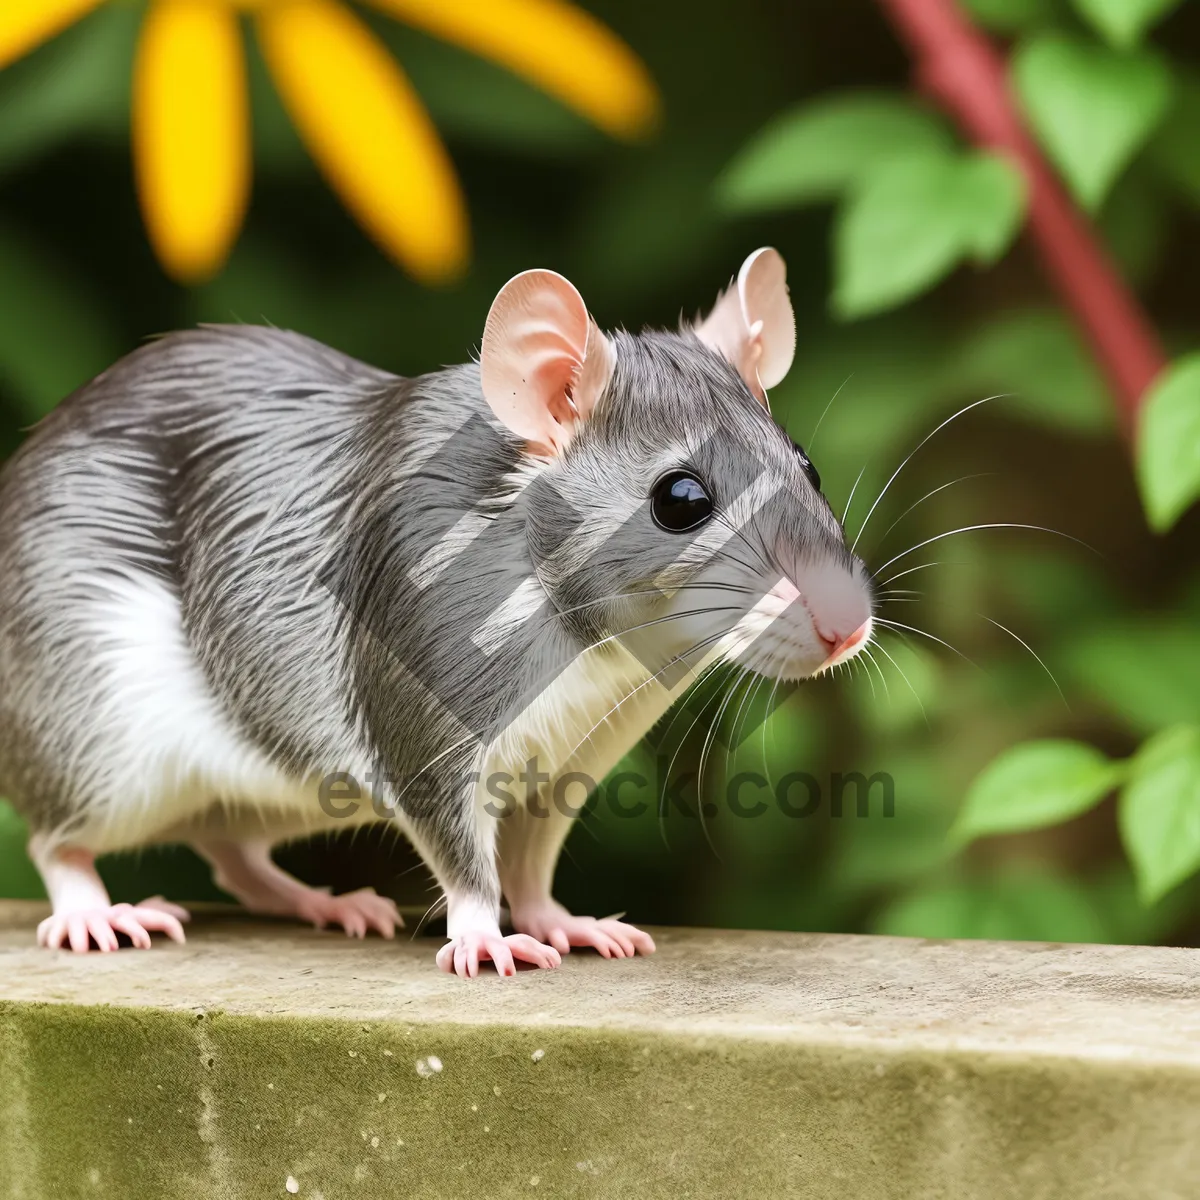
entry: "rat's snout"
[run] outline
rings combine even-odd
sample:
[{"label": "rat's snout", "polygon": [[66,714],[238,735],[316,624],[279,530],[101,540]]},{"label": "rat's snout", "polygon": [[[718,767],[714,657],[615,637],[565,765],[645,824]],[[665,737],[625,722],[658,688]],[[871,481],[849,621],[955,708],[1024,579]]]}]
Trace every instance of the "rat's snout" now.
[{"label": "rat's snout", "polygon": [[789,678],[800,678],[823,671],[850,659],[869,643],[872,627],[869,589],[856,571],[833,561],[810,565],[797,571],[797,583],[786,576],[778,580],[755,609],[767,620],[758,648],[769,661],[768,671]]}]

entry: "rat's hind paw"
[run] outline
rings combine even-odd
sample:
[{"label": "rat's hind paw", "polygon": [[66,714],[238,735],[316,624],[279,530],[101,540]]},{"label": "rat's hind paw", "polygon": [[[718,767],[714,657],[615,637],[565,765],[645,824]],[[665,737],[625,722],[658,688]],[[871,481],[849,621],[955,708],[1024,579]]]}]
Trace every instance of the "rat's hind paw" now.
[{"label": "rat's hind paw", "polygon": [[119,935],[124,935],[135,948],[148,949],[151,945],[151,932],[161,932],[181,945],[186,940],[181,921],[189,918],[184,910],[157,897],[136,906],[124,903],[103,907],[71,911],[53,915],[40,923],[37,932],[38,945],[49,948],[68,948],[77,953],[84,953],[94,947],[103,953],[119,949]]},{"label": "rat's hind paw", "polygon": [[513,922],[516,927],[556,948],[562,955],[569,954],[571,947],[592,947],[604,958],[633,957],[637,954],[648,955],[655,951],[654,941],[649,934],[618,919],[574,916],[555,903],[533,912],[513,913]]},{"label": "rat's hind paw", "polygon": [[555,968],[561,965],[561,957],[554,948],[523,934],[503,936],[498,932],[469,931],[449,941],[438,951],[437,964],[441,970],[464,977],[474,978],[479,974],[480,962],[491,959],[499,976],[511,976],[517,972],[514,959],[530,963],[541,968]]},{"label": "rat's hind paw", "polygon": [[369,930],[374,930],[385,938],[392,939],[397,928],[403,928],[404,922],[394,901],[378,894],[370,887],[334,896],[312,888],[297,904],[297,915],[302,919],[310,921],[319,929],[329,925],[340,925],[349,936],[364,938]]}]

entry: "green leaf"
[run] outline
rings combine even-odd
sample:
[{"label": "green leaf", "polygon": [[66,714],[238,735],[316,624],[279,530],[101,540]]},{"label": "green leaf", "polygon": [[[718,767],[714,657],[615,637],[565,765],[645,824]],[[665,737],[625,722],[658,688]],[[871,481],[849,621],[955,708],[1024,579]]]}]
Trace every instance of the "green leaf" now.
[{"label": "green leaf", "polygon": [[1147,29],[1179,4],[1180,0],[1073,0],[1075,8],[1114,46],[1128,48],[1137,44]]},{"label": "green leaf", "polygon": [[893,307],[925,290],[966,257],[985,264],[1000,256],[1015,234],[1024,210],[1024,191],[1020,175],[1006,161],[988,154],[963,155],[921,154],[889,162],[873,172],[842,207],[835,232],[836,285],[833,304],[839,315],[850,319]]},{"label": "green leaf", "polygon": [[980,265],[989,265],[999,259],[1007,249],[1017,232],[1025,210],[1025,184],[1020,174],[1006,159],[987,153],[968,156],[959,166],[955,203],[968,255]]},{"label": "green leaf", "polygon": [[1144,747],[1133,760],[1131,777],[1122,794],[1118,812],[1120,833],[1133,865],[1142,902],[1152,904],[1200,868],[1200,729],[1189,726],[1165,730]]},{"label": "green leaf", "polygon": [[1068,642],[1064,656],[1067,670],[1079,689],[1100,699],[1135,730],[1149,733],[1175,723],[1194,720],[1200,711],[1200,629],[1192,622],[1166,623],[1162,618],[1152,621],[1125,621],[1091,630]]},{"label": "green leaf", "polygon": [[44,257],[28,240],[0,226],[0,375],[12,388],[24,416],[31,421],[41,417],[70,392],[110,365],[120,352],[120,344],[104,318],[99,303],[89,303],[78,284],[56,262]]},{"label": "green leaf", "polygon": [[872,932],[895,936],[1096,943],[1110,940],[1110,934],[1083,884],[1057,875],[1047,868],[1017,867],[990,881],[935,885],[922,888],[893,902],[873,922]]},{"label": "green leaf", "polygon": [[1117,784],[1123,771],[1093,747],[1073,741],[1048,739],[1016,745],[993,760],[971,785],[952,835],[957,841],[966,842],[983,835],[1026,831],[1064,822],[1092,808]]},{"label": "green leaf", "polygon": [[932,113],[897,96],[883,93],[851,93],[799,105],[778,115],[742,149],[717,182],[717,197],[722,206],[731,211],[759,211],[785,208],[832,199],[858,183],[888,158],[949,149],[953,144],[944,122]]},{"label": "green leaf", "polygon": [[1013,77],[1017,94],[1039,137],[1081,203],[1090,209],[1097,209],[1113,182],[1168,112],[1173,85],[1169,69],[1160,58],[1148,52],[1121,52],[1051,33],[1025,43],[1014,56]]},{"label": "green leaf", "polygon": [[1194,354],[1175,363],[1153,386],[1142,407],[1136,458],[1137,475],[1144,506],[1151,527],[1159,533],[1166,532],[1200,495],[1200,354]]},{"label": "green leaf", "polygon": [[1189,722],[1169,726],[1148,737],[1128,761],[1128,774],[1130,779],[1135,779],[1155,772],[1164,765],[1195,749],[1200,742],[1200,727]]},{"label": "green leaf", "polygon": [[1013,412],[1040,424],[1091,434],[1109,433],[1113,426],[1113,405],[1102,377],[1073,324],[1056,308],[1033,308],[1006,313],[974,328],[947,372],[963,393],[1004,394],[1003,412]]}]

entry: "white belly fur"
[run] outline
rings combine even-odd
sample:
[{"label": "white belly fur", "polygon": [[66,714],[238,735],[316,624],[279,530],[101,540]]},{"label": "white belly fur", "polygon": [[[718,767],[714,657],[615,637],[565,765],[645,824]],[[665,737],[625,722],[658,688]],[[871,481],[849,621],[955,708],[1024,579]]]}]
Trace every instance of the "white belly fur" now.
[{"label": "white belly fur", "polygon": [[102,673],[100,709],[84,716],[93,729],[74,767],[87,781],[87,821],[78,839],[97,852],[133,847],[164,839],[164,834],[218,804],[249,800],[271,808],[312,811],[316,808],[315,786],[286,775],[238,732],[222,711],[185,638],[178,601],[168,588],[151,577],[141,575],[121,579],[105,578],[94,581],[95,600],[83,607],[80,617]]}]

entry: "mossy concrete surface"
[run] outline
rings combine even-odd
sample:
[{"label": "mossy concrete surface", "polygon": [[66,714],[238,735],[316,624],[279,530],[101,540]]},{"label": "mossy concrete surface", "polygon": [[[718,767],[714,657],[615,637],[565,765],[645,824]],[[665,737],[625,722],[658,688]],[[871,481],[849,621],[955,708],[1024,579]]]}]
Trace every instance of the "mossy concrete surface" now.
[{"label": "mossy concrete surface", "polygon": [[1170,949],[971,943],[687,930],[656,931],[661,950],[652,958],[609,962],[577,952],[557,971],[461,982],[435,971],[432,939],[352,942],[341,936],[212,912],[197,917],[187,946],[81,957],[37,950],[32,941],[39,905],[0,903],[0,1196],[23,1200],[433,1197],[945,1197],[953,1200],[1198,1197],[1200,1183],[1200,952]]}]

